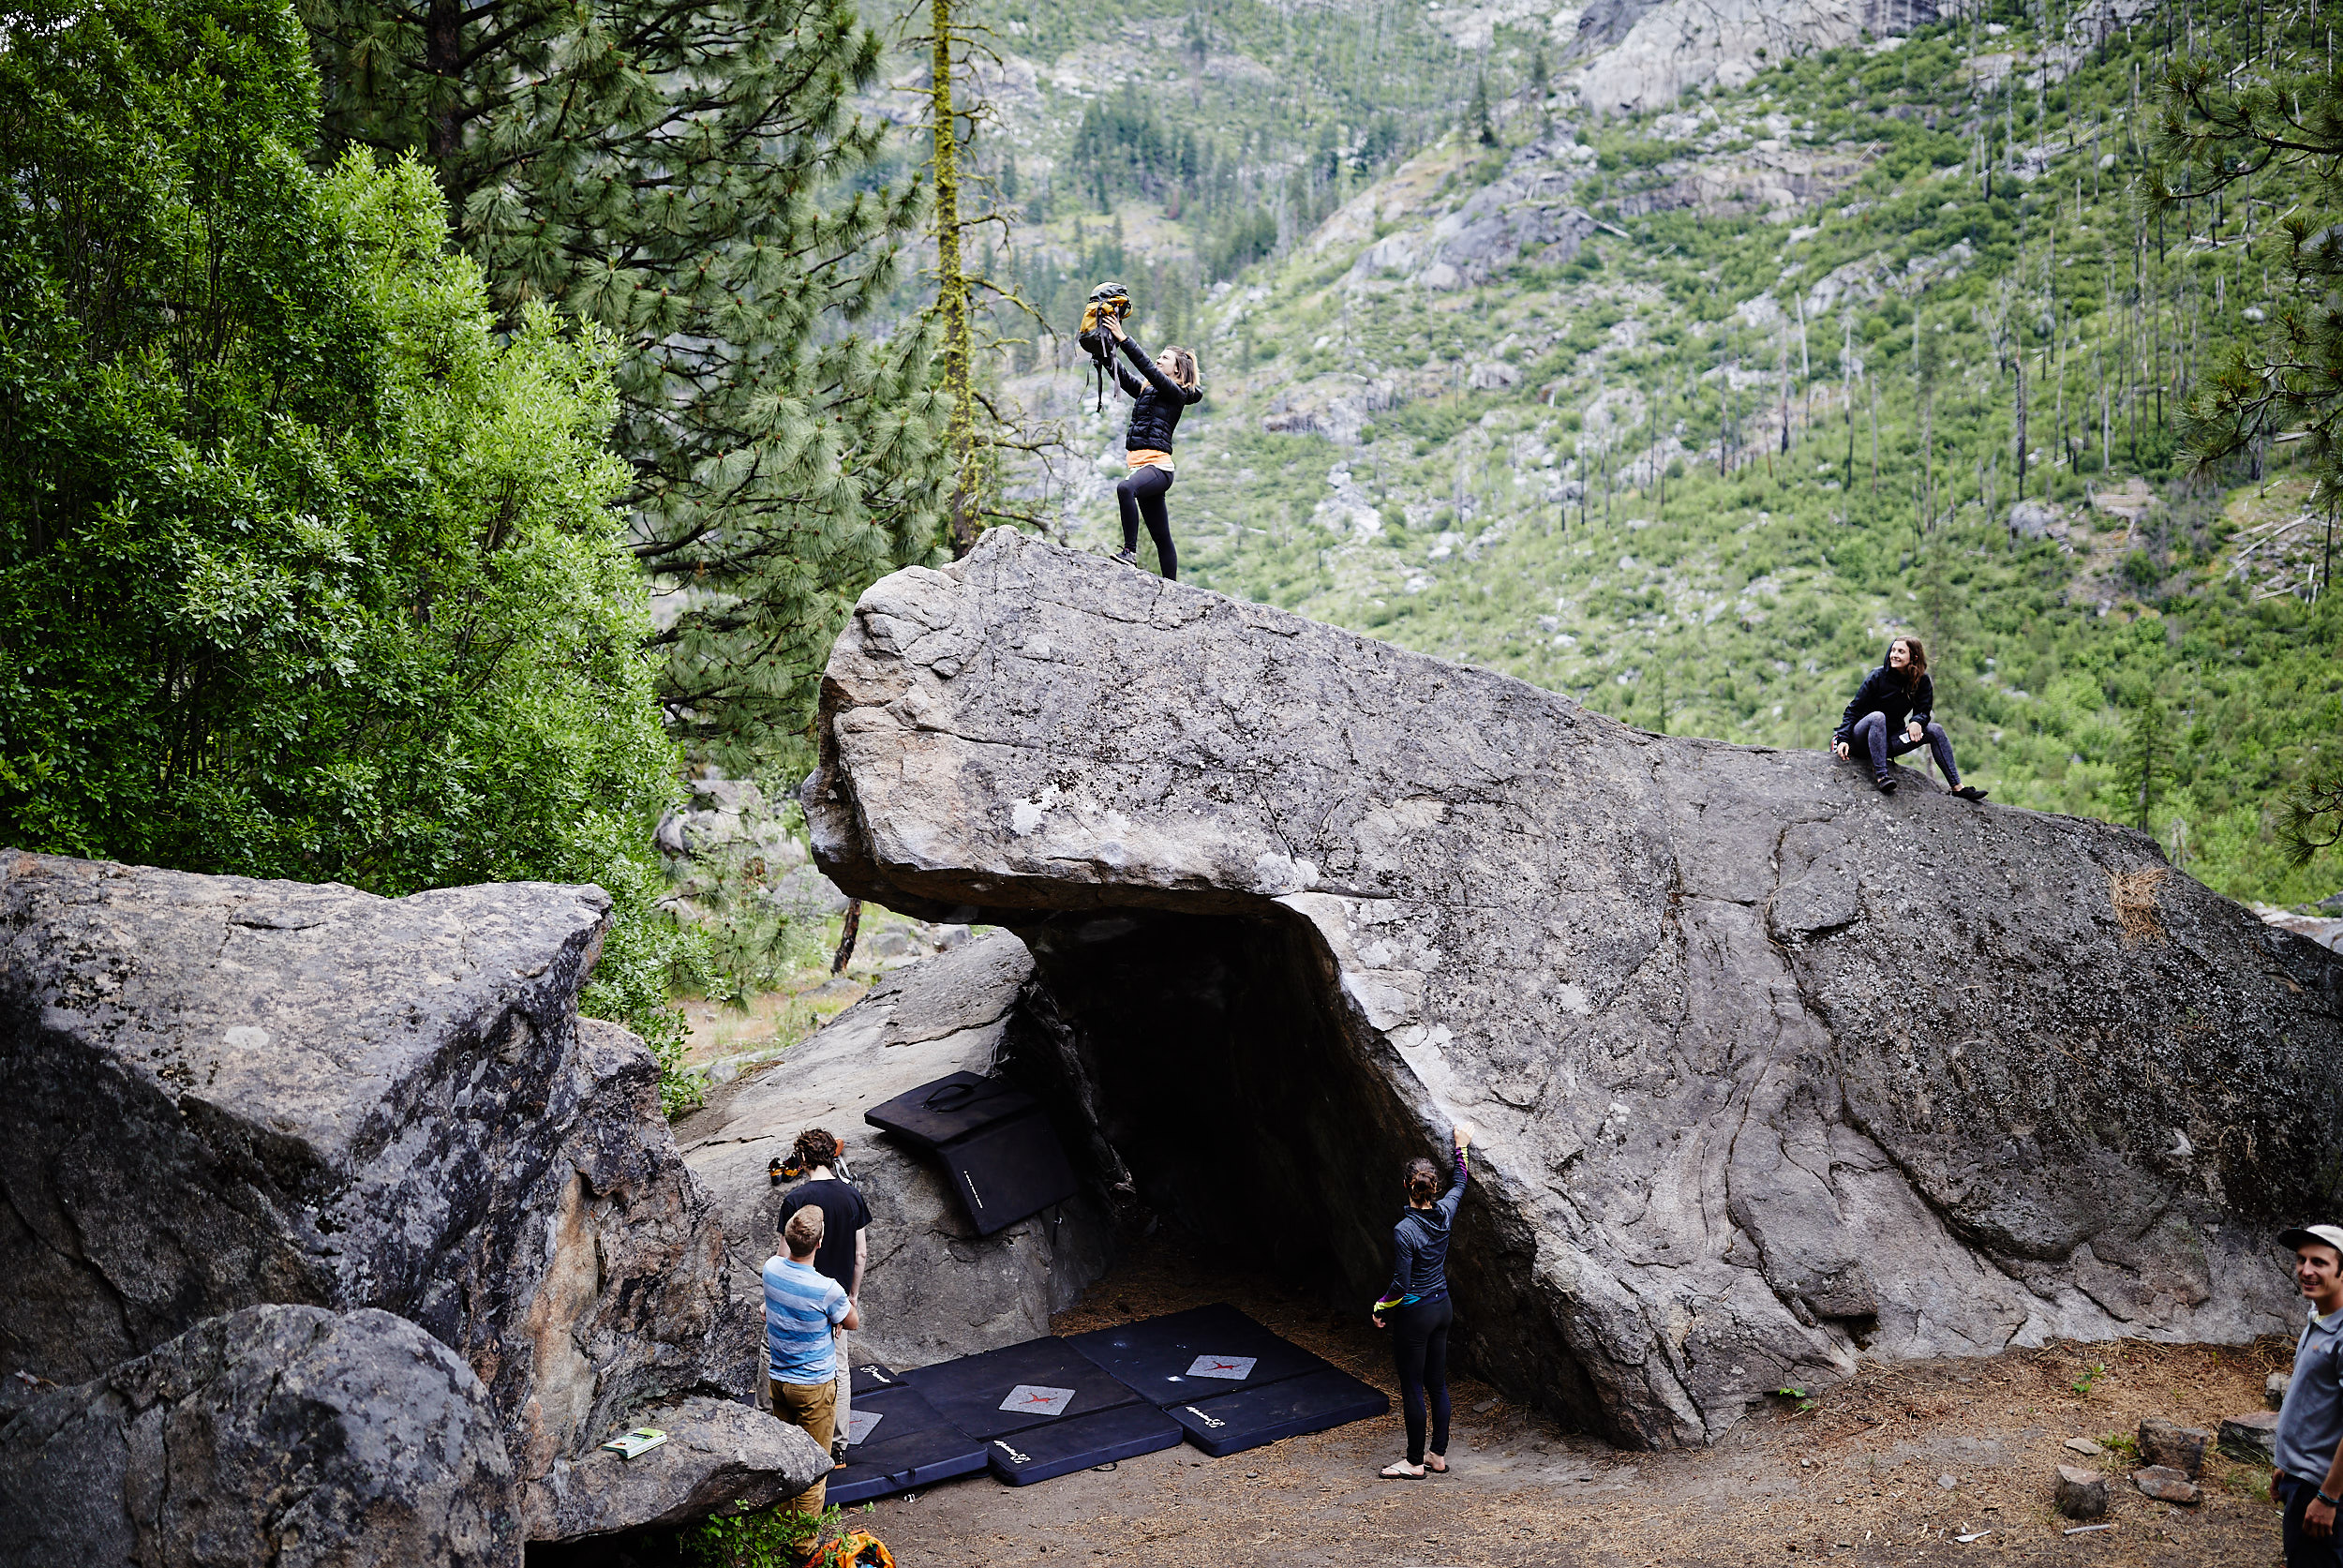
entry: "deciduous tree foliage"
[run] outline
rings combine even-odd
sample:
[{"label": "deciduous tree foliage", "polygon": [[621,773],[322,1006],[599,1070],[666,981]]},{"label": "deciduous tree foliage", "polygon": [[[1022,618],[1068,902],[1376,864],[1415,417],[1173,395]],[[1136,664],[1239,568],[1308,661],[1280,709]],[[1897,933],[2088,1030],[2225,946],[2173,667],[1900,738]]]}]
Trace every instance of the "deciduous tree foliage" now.
[{"label": "deciduous tree foliage", "polygon": [[601,880],[622,910],[589,1007],[657,1031],[673,929],[649,912],[656,871],[635,850],[673,788],[676,757],[658,723],[645,594],[613,503],[628,477],[604,440],[613,414],[603,335],[564,330],[542,305],[498,336],[477,266],[446,251],[441,202],[426,172],[356,153],[320,175],[304,161],[316,129],[315,82],[298,19],[270,0],[104,0],[17,7],[0,63],[0,842],[207,872],[342,881],[387,893],[497,878]]},{"label": "deciduous tree foliage", "polygon": [[874,78],[880,45],[843,0],[302,0],[323,69],[331,139],[424,157],[448,194],[459,244],[485,266],[498,306],[513,320],[529,302],[550,301],[619,337],[617,447],[631,462],[636,554],[685,606],[656,636],[667,655],[664,691],[679,732],[736,768],[796,758],[819,665],[855,594],[878,574],[933,554],[941,540],[944,409],[929,385],[930,335],[914,322],[883,342],[847,330],[876,305],[895,274],[895,241],[918,220],[920,191],[873,178],[885,127],[851,113],[848,98]]}]

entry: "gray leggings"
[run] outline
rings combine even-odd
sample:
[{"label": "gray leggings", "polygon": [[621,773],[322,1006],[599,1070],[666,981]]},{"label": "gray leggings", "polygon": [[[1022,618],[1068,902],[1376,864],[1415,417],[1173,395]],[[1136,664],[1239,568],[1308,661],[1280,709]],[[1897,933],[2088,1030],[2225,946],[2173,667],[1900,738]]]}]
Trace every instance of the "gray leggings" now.
[{"label": "gray leggings", "polygon": [[1924,739],[1917,742],[1908,738],[1908,730],[1899,728],[1891,737],[1885,715],[1875,711],[1861,716],[1850,733],[1850,751],[1868,750],[1874,777],[1886,774],[1889,759],[1918,749],[1923,744],[1929,747],[1948,788],[1958,786],[1960,778],[1948,736],[1942,725],[1931,720],[1924,727]]}]

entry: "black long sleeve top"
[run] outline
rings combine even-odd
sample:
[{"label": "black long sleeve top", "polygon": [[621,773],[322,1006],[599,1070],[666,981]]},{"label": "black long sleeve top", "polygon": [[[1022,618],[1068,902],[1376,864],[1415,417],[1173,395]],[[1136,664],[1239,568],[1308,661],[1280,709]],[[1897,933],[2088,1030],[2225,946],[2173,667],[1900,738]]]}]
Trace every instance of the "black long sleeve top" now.
[{"label": "black long sleeve top", "polygon": [[1126,451],[1157,450],[1171,453],[1179,418],[1186,406],[1201,400],[1202,389],[1184,387],[1162,371],[1134,337],[1127,335],[1119,342],[1123,353],[1138,370],[1138,375],[1120,362],[1113,366],[1119,386],[1135,399],[1127,434]]},{"label": "black long sleeve top", "polygon": [[1929,723],[1933,714],[1933,680],[1924,671],[1908,689],[1902,673],[1884,664],[1870,673],[1847,708],[1834,735],[1834,741],[1845,741],[1858,721],[1869,712],[1882,712],[1891,732],[1902,730],[1908,722]]},{"label": "black long sleeve top", "polygon": [[1453,1183],[1429,1209],[1410,1208],[1395,1226],[1395,1273],[1383,1298],[1374,1305],[1378,1312],[1416,1300],[1435,1300],[1448,1293],[1444,1267],[1449,1246],[1451,1227],[1469,1183],[1469,1165],[1465,1149],[1455,1150]]}]

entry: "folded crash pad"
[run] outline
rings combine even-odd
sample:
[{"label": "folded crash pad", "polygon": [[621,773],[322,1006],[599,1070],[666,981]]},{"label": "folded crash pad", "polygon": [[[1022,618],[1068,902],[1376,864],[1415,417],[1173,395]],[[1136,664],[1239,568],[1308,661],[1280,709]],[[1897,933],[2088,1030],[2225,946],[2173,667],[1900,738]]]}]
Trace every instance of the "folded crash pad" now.
[{"label": "folded crash pad", "polygon": [[913,1388],[899,1386],[877,1389],[866,1396],[857,1389],[843,1469],[830,1473],[827,1501],[842,1506],[983,1471],[990,1456],[985,1442],[961,1432]]},{"label": "folded crash pad", "polygon": [[1074,1195],[1081,1186],[1052,1127],[1033,1098],[999,1081],[958,1071],[903,1094],[865,1113],[865,1121],[937,1155],[978,1234],[989,1235]]},{"label": "folded crash pad", "polygon": [[1161,1407],[1216,1397],[1242,1389],[1257,1387],[1329,1366],[1322,1359],[1283,1339],[1234,1307],[1217,1304],[1071,1337],[1068,1341],[1142,1396]]},{"label": "folded crash pad", "polygon": [[1272,1383],[1212,1398],[1169,1407],[1167,1412],[1186,1429],[1189,1441],[1212,1456],[1221,1457],[1286,1438],[1320,1431],[1358,1420],[1385,1415],[1391,1407],[1388,1397],[1379,1390],[1332,1366]]},{"label": "folded crash pad", "polygon": [[1065,1418],[1137,1403],[1137,1395],[1063,1339],[1045,1337],[903,1372],[901,1376],[951,1423],[973,1438],[988,1440]]},{"label": "folded crash pad", "polygon": [[1001,1121],[1035,1111],[1037,1103],[1031,1096],[1000,1080],[963,1070],[913,1088],[865,1112],[867,1124],[896,1134],[920,1146],[934,1148]]},{"label": "folded crash pad", "polygon": [[992,1439],[988,1446],[988,1460],[994,1476],[1010,1486],[1022,1486],[1177,1445],[1183,1434],[1182,1426],[1150,1404],[1137,1402],[1042,1424]]}]

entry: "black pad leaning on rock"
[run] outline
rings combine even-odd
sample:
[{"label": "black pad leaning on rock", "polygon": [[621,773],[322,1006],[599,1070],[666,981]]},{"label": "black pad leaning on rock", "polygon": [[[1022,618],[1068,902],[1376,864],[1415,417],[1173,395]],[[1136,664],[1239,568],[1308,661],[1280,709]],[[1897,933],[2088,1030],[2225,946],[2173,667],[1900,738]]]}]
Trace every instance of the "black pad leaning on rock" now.
[{"label": "black pad leaning on rock", "polygon": [[1138,1402],[1052,1422],[993,1439],[988,1446],[988,1462],[995,1477],[1010,1486],[1022,1486],[1175,1446],[1184,1435],[1181,1425],[1149,1403]]},{"label": "black pad leaning on rock", "polygon": [[1054,1132],[1037,1108],[1024,1115],[1003,1121],[952,1142],[937,1150],[978,1235],[989,1235],[1075,1195],[1080,1184]]},{"label": "black pad leaning on rock", "polygon": [[987,1444],[960,1431],[912,1387],[895,1386],[876,1390],[866,1397],[858,1389],[852,1421],[865,1433],[861,1441],[848,1443],[844,1469],[831,1473],[827,1493],[828,1502],[843,1506],[983,1471],[988,1461]]},{"label": "black pad leaning on rock", "polygon": [[1033,1097],[1000,1080],[966,1071],[958,1071],[909,1090],[864,1113],[868,1125],[897,1134],[922,1147],[934,1149],[962,1137],[1037,1109]]},{"label": "black pad leaning on rock", "polygon": [[1222,1457],[1286,1438],[1303,1435],[1388,1413],[1391,1401],[1382,1392],[1332,1366],[1268,1385],[1169,1408],[1167,1413],[1186,1430],[1188,1440],[1212,1457]]},{"label": "black pad leaning on rock", "polygon": [[1053,1130],[1034,1098],[996,1079],[961,1070],[915,1088],[864,1113],[866,1122],[935,1154],[945,1162],[951,1184],[979,1235],[989,1235],[1074,1195],[1081,1186]]},{"label": "black pad leaning on rock", "polygon": [[904,1372],[901,1376],[950,1422],[971,1437],[988,1440],[1065,1418],[1138,1403],[1137,1395],[1062,1338],[1044,1337]]},{"label": "black pad leaning on rock", "polygon": [[850,1370],[851,1396],[858,1400],[885,1389],[905,1386],[903,1377],[884,1365],[873,1362],[851,1366]]},{"label": "black pad leaning on rock", "polygon": [[1161,1407],[1207,1399],[1328,1367],[1325,1360],[1282,1338],[1231,1306],[1212,1305],[1074,1336],[1068,1341],[1146,1399]]}]

